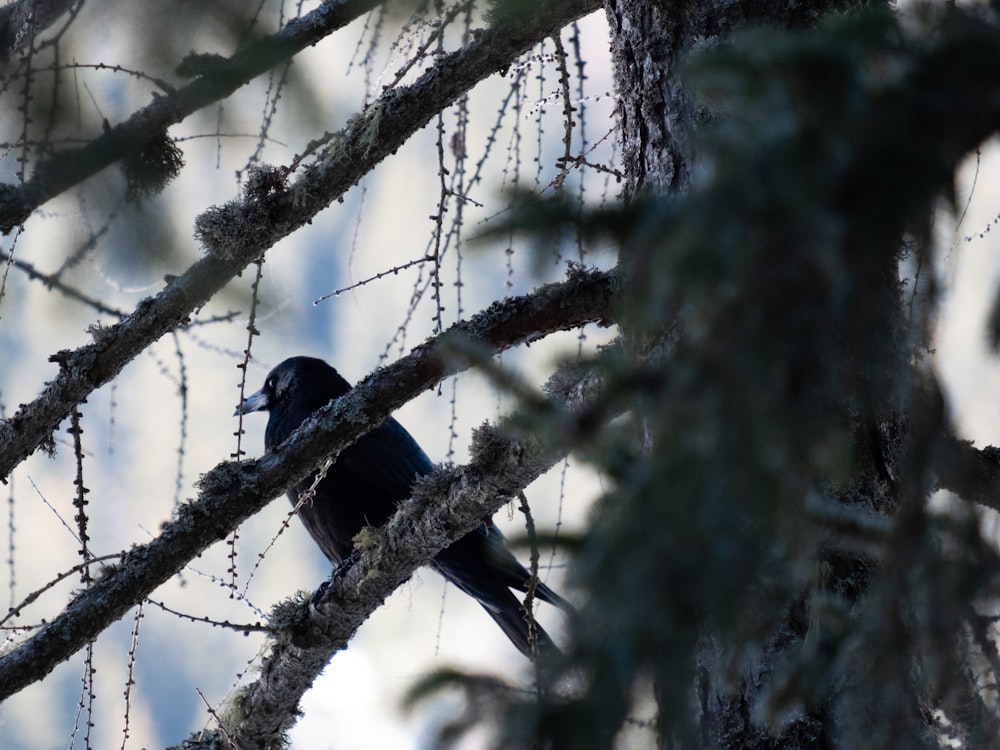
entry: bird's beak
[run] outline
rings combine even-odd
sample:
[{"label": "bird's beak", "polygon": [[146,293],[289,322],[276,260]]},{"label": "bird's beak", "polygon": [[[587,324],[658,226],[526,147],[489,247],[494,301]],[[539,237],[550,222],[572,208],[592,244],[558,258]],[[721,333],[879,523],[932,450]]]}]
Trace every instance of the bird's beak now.
[{"label": "bird's beak", "polygon": [[234,411],[233,416],[237,416],[241,413],[246,414],[267,409],[269,405],[269,401],[267,393],[262,389],[247,397]]}]

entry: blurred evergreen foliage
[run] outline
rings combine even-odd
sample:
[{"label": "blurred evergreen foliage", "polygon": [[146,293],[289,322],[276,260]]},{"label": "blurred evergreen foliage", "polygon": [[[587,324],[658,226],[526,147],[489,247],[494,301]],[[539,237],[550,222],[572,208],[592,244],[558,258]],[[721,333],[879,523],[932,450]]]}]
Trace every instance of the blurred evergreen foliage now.
[{"label": "blurred evergreen foliage", "polygon": [[[441,735],[445,741],[488,716],[500,747],[609,748],[655,694],[661,747],[791,748],[936,747],[947,737],[974,748],[993,744],[998,734],[996,644],[983,623],[996,611],[997,554],[979,535],[975,511],[960,502],[941,514],[927,510],[934,484],[935,439],[948,429],[927,346],[936,315],[933,283],[916,292],[899,271],[904,259],[931,276],[930,226],[942,198],[950,201],[958,162],[1000,124],[1000,27],[993,8],[922,5],[901,17],[887,10],[833,17],[811,32],[753,29],[688,61],[684,74],[702,116],[693,190],[683,196],[635,198],[628,206],[577,216],[564,204],[529,204],[512,223],[539,238],[556,236],[572,222],[585,236],[615,243],[628,290],[621,344],[594,360],[606,378],[605,420],[626,412],[600,430],[537,429],[535,434],[575,435],[578,455],[595,464],[612,482],[574,556],[573,579],[583,605],[571,620],[566,658],[540,668],[538,695],[527,695],[477,675],[441,674],[415,688],[415,698],[449,687],[462,688],[475,709]],[[483,712],[484,694],[506,708]]]}]

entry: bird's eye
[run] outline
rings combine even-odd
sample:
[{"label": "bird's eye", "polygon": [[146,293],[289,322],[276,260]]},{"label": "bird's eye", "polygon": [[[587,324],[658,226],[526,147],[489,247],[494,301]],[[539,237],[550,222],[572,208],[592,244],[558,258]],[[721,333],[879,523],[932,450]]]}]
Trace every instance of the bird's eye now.
[{"label": "bird's eye", "polygon": [[274,393],[276,389],[276,378],[271,377],[267,380],[265,384],[266,389],[270,392]]}]

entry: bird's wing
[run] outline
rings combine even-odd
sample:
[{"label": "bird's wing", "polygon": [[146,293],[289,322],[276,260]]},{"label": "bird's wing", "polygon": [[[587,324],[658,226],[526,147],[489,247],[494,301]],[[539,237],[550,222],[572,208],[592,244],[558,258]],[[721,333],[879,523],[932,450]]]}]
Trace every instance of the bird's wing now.
[{"label": "bird's wing", "polygon": [[417,477],[428,474],[433,470],[433,464],[413,438],[396,420],[389,418],[380,426],[360,439],[341,453],[336,462],[342,470],[346,471],[364,482],[373,494],[392,499],[396,503],[404,501],[410,497],[412,485]]},{"label": "bird's wing", "polygon": [[[502,533],[497,527],[482,525],[438,554],[432,565],[461,589],[478,600],[486,609],[493,609],[504,604],[496,595],[497,588],[511,588],[523,593],[527,591],[530,574],[507,547]],[[573,606],[540,581],[536,584],[535,595],[539,599],[569,612]]]},{"label": "bird's wing", "polygon": [[[393,512],[388,503],[400,503],[410,497],[412,485],[417,476],[429,474],[433,469],[433,464],[414,439],[396,420],[389,418],[379,427],[342,452],[336,462],[339,482],[347,482],[356,487],[358,493],[368,493],[364,499],[371,516],[366,520],[375,525],[383,524]],[[487,610],[496,611],[507,606],[506,599],[499,594],[499,590],[511,588],[526,592],[530,574],[507,548],[503,534],[497,527],[482,525],[440,552],[431,564],[461,589],[478,600]],[[535,592],[538,599],[568,611],[573,610],[570,604],[543,583],[538,582]]]}]

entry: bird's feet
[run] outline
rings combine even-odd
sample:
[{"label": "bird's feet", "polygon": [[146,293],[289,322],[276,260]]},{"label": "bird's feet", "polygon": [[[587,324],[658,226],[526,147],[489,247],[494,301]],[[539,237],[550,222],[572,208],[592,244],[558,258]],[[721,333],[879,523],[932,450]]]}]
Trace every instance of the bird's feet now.
[{"label": "bird's feet", "polygon": [[309,604],[310,610],[318,610],[318,606],[324,599],[328,590],[340,576],[344,575],[354,564],[358,558],[358,554],[356,550],[332,569],[330,576],[326,581],[322,582],[310,598]]}]

